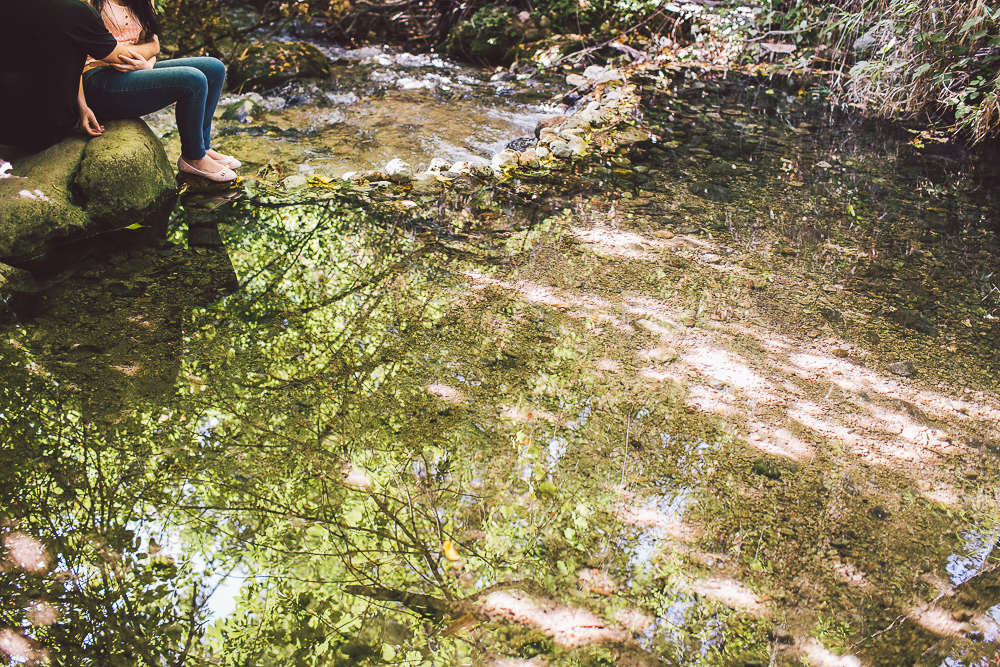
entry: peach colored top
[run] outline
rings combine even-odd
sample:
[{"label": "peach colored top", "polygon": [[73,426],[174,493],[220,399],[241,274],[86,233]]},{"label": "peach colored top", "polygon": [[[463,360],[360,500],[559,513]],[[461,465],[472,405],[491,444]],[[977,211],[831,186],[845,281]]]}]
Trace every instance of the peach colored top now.
[{"label": "peach colored top", "polygon": [[[102,12],[102,16],[105,25],[119,43],[127,45],[137,44],[142,33],[142,27],[130,9],[124,6],[118,5],[111,0],[106,0]],[[88,56],[85,66],[84,71],[97,67],[108,66],[101,61],[96,61]]]}]

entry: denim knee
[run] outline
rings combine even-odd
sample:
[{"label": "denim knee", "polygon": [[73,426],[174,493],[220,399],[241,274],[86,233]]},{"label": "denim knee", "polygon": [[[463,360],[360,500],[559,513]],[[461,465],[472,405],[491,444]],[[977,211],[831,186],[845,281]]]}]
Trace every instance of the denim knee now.
[{"label": "denim knee", "polygon": [[210,58],[210,63],[205,72],[207,76],[209,74],[213,77],[218,77],[219,80],[224,80],[227,72],[225,64],[222,61],[215,58]]},{"label": "denim knee", "polygon": [[179,75],[183,81],[183,85],[189,88],[192,94],[199,94],[205,92],[209,88],[210,82],[205,73],[193,67],[185,67],[181,68],[174,68],[172,73]]}]

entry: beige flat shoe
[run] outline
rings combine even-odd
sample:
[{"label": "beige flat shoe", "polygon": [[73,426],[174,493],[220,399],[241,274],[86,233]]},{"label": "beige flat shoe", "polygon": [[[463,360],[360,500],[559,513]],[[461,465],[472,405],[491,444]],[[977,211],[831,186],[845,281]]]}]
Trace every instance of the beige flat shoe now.
[{"label": "beige flat shoe", "polygon": [[218,172],[205,172],[194,167],[181,156],[178,160],[177,165],[179,171],[201,177],[216,182],[225,182],[234,180],[239,176],[230,168],[225,168]]},{"label": "beige flat shoe", "polygon": [[235,170],[242,166],[242,162],[234,157],[218,153],[218,157],[214,158],[216,161],[231,169]]}]

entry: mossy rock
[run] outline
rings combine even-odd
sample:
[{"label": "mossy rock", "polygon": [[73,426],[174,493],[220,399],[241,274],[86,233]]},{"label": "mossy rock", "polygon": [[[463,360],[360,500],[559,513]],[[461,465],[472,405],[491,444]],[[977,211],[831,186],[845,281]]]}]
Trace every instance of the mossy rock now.
[{"label": "mossy rock", "polygon": [[450,52],[475,62],[490,65],[508,64],[514,60],[516,47],[526,40],[526,34],[541,34],[532,20],[522,21],[512,7],[489,6],[478,10],[469,21],[462,22],[451,32],[445,44],[446,49]]},{"label": "mossy rock", "polygon": [[16,265],[46,256],[53,248],[100,234],[140,226],[164,224],[175,203],[178,189],[171,166],[160,141],[142,120],[108,121],[103,135],[89,140],[81,135],[72,136],[41,152],[10,158],[13,165],[12,177],[0,181],[0,261]]},{"label": "mossy rock", "polygon": [[270,88],[294,78],[327,78],[330,74],[330,66],[325,54],[316,46],[302,42],[269,42],[246,48],[230,65],[228,76],[230,88],[239,91]]},{"label": "mossy rock", "polygon": [[262,107],[252,100],[248,99],[243,99],[230,103],[224,110],[221,115],[222,120],[230,120],[240,122],[249,122],[262,120],[266,113]]},{"label": "mossy rock", "polygon": [[89,141],[74,180],[76,188],[86,201],[86,214],[97,225],[115,229],[142,222],[166,204],[172,207],[178,188],[173,171],[161,142],[141,120],[120,120],[103,135]]}]

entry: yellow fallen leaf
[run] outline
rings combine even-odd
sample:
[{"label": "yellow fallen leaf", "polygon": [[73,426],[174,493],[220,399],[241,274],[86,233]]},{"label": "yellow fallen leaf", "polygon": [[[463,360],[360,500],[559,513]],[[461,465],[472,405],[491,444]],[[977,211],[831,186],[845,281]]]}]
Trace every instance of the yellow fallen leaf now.
[{"label": "yellow fallen leaf", "polygon": [[461,560],[461,557],[451,540],[445,540],[442,546],[442,551],[446,558],[451,561],[456,562]]},{"label": "yellow fallen leaf", "polygon": [[465,630],[470,630],[478,624],[478,620],[472,613],[466,613],[447,627],[442,634],[445,636],[454,636]]}]

